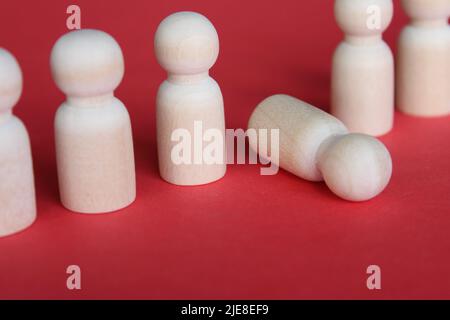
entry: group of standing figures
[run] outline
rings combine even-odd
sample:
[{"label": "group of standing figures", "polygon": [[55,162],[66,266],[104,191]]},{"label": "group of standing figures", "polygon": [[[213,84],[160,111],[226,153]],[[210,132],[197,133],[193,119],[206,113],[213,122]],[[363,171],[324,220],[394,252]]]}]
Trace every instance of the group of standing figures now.
[{"label": "group of standing figures", "polygon": [[[393,128],[395,95],[400,110],[408,114],[426,117],[450,115],[450,30],[448,24],[450,0],[402,0],[404,7],[411,20],[400,36],[396,82],[394,74],[394,58],[382,35],[393,18],[393,0],[335,0],[336,20],[345,34],[345,39],[338,47],[333,58],[331,110],[333,116],[293,97],[278,95],[267,98],[255,109],[249,121],[249,129],[279,130],[278,148],[280,153],[276,165],[302,178],[312,181],[324,181],[335,194],[349,201],[365,201],[377,196],[389,183],[392,172],[392,162],[388,149],[374,137],[385,134]],[[124,61],[121,49],[113,37],[99,30],[82,29],[63,35],[54,45],[51,55],[51,71],[56,84],[68,97],[56,112],[55,129],[58,177],[62,205],[75,212],[92,214],[116,211],[130,205],[136,198],[135,168],[131,124],[127,109],[113,94],[124,76]],[[203,15],[192,12],[178,12],[161,21],[155,36],[155,52],[159,63],[168,72],[168,79],[162,83],[156,98],[158,155],[161,178],[173,184],[186,186],[201,185],[222,179],[226,172],[224,103],[219,85],[208,74],[219,56],[219,37],[212,23]],[[21,121],[11,113],[22,92],[22,72],[16,59],[6,49],[0,49],[0,236],[11,235],[31,225],[37,219],[31,151],[27,132]],[[203,130],[214,129],[222,141],[214,152],[217,160],[213,163],[198,162],[180,163],[173,161],[173,149],[178,142],[173,133],[181,128],[195,135],[196,122],[201,122]],[[249,142],[254,151],[261,153],[257,136]]]}]

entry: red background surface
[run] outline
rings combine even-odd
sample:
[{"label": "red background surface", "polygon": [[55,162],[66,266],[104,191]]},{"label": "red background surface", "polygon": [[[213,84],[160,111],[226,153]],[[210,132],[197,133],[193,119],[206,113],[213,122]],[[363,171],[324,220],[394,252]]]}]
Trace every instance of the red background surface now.
[{"label": "red background surface", "polygon": [[[259,176],[259,166],[231,165],[225,179],[212,185],[190,188],[172,186],[161,180],[158,174],[155,139],[155,93],[166,75],[156,62],[153,52],[153,35],[160,21],[174,11],[189,10],[203,12],[215,25],[221,38],[221,55],[211,74],[221,85],[225,99],[227,128],[244,128],[253,109],[263,98],[276,93],[288,93],[325,109],[329,107],[331,55],[342,36],[334,21],[332,0],[221,1],[215,0],[127,1],[89,0],[76,2],[82,7],[82,27],[102,29],[112,34],[122,46],[126,60],[127,73],[116,95],[128,106],[133,123],[136,154],[138,198],[132,206],[118,213],[100,216],[84,216],[68,212],[59,203],[53,136],[53,115],[64,98],[52,82],[48,64],[50,51],[57,38],[65,32],[66,8],[72,1],[0,1],[0,45],[13,52],[20,61],[25,77],[24,95],[15,111],[29,128],[33,148],[39,216],[37,222],[25,232],[0,240],[0,298],[63,298],[211,299],[396,298],[450,298],[450,177],[449,118],[426,120],[397,114],[394,131],[382,139],[392,152],[394,167],[393,181],[382,195],[370,202],[356,204],[343,201],[333,195],[324,184],[303,181],[285,172],[269,177]],[[82,267],[82,291],[73,292],[66,290],[66,267],[73,263]],[[369,291],[366,287],[366,268],[373,263],[382,268],[382,291]],[[400,30],[407,21],[396,0],[395,19],[385,38],[393,49]]]}]

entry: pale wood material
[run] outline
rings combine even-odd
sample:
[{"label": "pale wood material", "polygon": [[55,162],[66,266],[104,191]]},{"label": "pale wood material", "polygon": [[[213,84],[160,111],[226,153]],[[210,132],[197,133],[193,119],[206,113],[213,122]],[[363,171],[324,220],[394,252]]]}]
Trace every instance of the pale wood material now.
[{"label": "pale wood material", "polygon": [[397,66],[397,103],[399,110],[407,114],[424,117],[431,117],[444,116],[450,114],[450,28],[448,24],[448,19],[450,15],[450,0],[403,0],[402,4],[411,21],[409,25],[402,31],[399,40]]},{"label": "pale wood material", "polygon": [[[393,128],[394,108],[394,62],[392,52],[382,38],[382,33],[388,28],[393,16],[393,5],[392,0],[335,0],[335,15],[338,24],[345,34],[345,39],[338,47],[333,57],[331,110],[332,114],[339,118],[353,132],[358,132],[378,136],[388,133]],[[376,25],[377,17],[380,24]]]},{"label": "pale wood material", "polygon": [[[168,79],[160,86],[157,98],[157,133],[159,166],[161,177],[168,182],[178,185],[189,186],[206,184],[221,179],[226,173],[225,138],[225,127],[223,97],[219,86],[214,79],[209,76],[209,70],[216,62],[219,52],[219,40],[217,32],[211,22],[205,16],[192,12],[179,12],[169,16],[161,22],[155,36],[155,52],[159,63],[168,73]],[[221,162],[211,164],[203,162],[199,163],[194,161],[194,152],[192,152],[192,161],[188,163],[175,164],[172,158],[172,149],[179,143],[171,137],[177,129],[186,129],[192,137],[191,150],[195,150],[194,141],[194,125],[196,121],[202,124],[203,132],[210,129],[214,129],[220,131],[223,148],[223,156]]]},{"label": "pale wood material", "polygon": [[21,95],[23,82],[21,69],[17,61],[9,52],[4,49],[0,48],[0,237],[11,235],[23,230],[32,225],[36,218],[36,206],[33,167],[30,144],[27,131],[21,120],[12,114],[12,110],[18,101]]},{"label": "pale wood material", "polygon": [[[389,183],[392,172],[392,161],[388,150],[380,141],[368,135],[354,133],[350,134],[342,122],[321,110],[292,97],[285,95],[276,95],[268,98],[258,105],[250,119],[248,127],[257,131],[258,139],[264,130],[278,129],[280,137],[279,146],[279,166],[284,169],[304,179],[312,181],[325,181],[328,186],[335,194],[344,199],[352,201],[363,201],[371,199],[381,193]],[[258,152],[258,142],[250,138],[250,144],[253,150]],[[275,141],[271,141],[273,150]]]},{"label": "pale wood material", "polygon": [[124,74],[124,64],[122,52],[116,41],[109,35],[101,31],[85,29],[68,33],[59,39],[53,49],[51,57],[52,73],[57,86],[67,95],[67,99],[57,111],[55,121],[55,131],[58,171],[61,200],[65,207],[75,212],[92,214],[112,212],[128,206],[136,199],[136,189],[134,157],[131,124],[127,110],[121,101],[114,97],[113,93],[120,83]]}]

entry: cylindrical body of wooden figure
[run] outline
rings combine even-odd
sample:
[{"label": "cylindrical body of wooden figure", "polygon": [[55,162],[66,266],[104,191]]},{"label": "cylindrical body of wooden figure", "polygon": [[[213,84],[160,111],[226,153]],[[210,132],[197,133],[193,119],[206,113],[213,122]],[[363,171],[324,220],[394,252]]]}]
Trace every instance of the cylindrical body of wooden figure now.
[{"label": "cylindrical body of wooden figure", "polygon": [[36,220],[36,206],[35,199],[34,178],[29,138],[26,129],[20,120],[11,114],[8,118],[4,120],[5,116],[0,116],[0,237],[10,235],[23,230],[31,225]]},{"label": "cylindrical body of wooden figure", "polygon": [[29,137],[26,129],[20,119],[13,115],[12,110],[15,105],[18,101],[22,92],[22,73],[19,65],[16,59],[7,51],[0,47],[0,237],[12,235],[29,227],[36,220],[36,205],[33,167]]},{"label": "cylindrical body of wooden figure", "polygon": [[95,107],[74,106],[69,103],[64,103],[57,112],[55,120],[55,133],[59,183],[61,200],[64,206],[73,211],[81,213],[103,213],[115,211],[125,207],[132,203],[136,197],[135,184],[135,174],[131,125],[128,113],[123,104],[117,98],[111,98]]},{"label": "cylindrical body of wooden figure", "polygon": [[209,70],[217,60],[219,52],[219,40],[217,32],[209,20],[200,14],[192,12],[178,12],[164,19],[159,26],[155,36],[155,52],[159,63],[168,73],[168,78],[160,87],[157,98],[157,131],[159,166],[161,177],[172,184],[187,186],[200,185],[213,182],[222,178],[226,172],[224,102],[220,88],[216,81],[209,76]]},{"label": "cylindrical body of wooden figure", "polygon": [[[351,132],[358,132],[378,136],[388,133],[393,128],[394,108],[394,62],[392,52],[382,38],[382,33],[390,24],[393,14],[392,0],[335,0],[335,13],[338,24],[345,33],[345,40],[339,45],[334,54],[332,66],[332,83],[331,112],[345,124]],[[381,23],[377,26],[377,17]]]},{"label": "cylindrical body of wooden figure", "polygon": [[450,114],[450,27],[447,22],[450,14],[450,0],[408,0],[402,2],[407,13],[413,21],[402,32],[399,39],[397,66],[397,105],[400,111],[414,116],[429,117],[444,116]]},{"label": "cylindrical body of wooden figure", "polygon": [[[256,130],[259,140],[261,132],[266,132],[272,130],[279,130],[279,166],[284,169],[302,178],[312,181],[325,181],[329,188],[337,195],[344,199],[352,201],[363,201],[371,199],[383,191],[390,180],[392,169],[392,164],[389,152],[381,142],[371,136],[360,134],[350,134],[342,122],[321,110],[295,98],[284,95],[276,95],[266,99],[257,106],[250,119],[248,128]],[[250,144],[253,150],[258,151],[258,142],[250,138]]]},{"label": "cylindrical body of wooden figure", "polygon": [[83,29],[69,33],[60,38],[53,48],[51,62],[53,76],[58,87],[67,95],[67,99],[58,110],[55,119],[55,134],[58,172],[61,201],[66,208],[75,212],[92,214],[113,212],[128,206],[135,200],[136,192],[135,169],[131,123],[127,110],[121,101],[114,97],[114,91],[120,83],[124,74],[124,64],[122,52],[118,44],[110,35],[98,30]]},{"label": "cylindrical body of wooden figure", "polygon": [[[203,185],[220,179],[226,174],[225,153],[225,144],[223,140],[225,136],[224,107],[221,91],[216,81],[207,75],[193,82],[183,83],[179,81],[165,81],[160,87],[157,98],[157,132],[160,176],[165,180],[176,185]],[[221,140],[221,163],[206,163],[204,156],[205,148],[210,142],[204,140],[204,134],[210,130],[220,133],[216,138]],[[182,138],[175,133],[180,129],[190,134],[190,139],[181,142],[186,144],[185,150],[191,150],[190,161],[177,161],[174,157],[183,156],[176,153],[176,146]],[[202,161],[195,161],[195,152]]]},{"label": "cylindrical body of wooden figure", "polygon": [[[256,108],[251,117],[248,127],[254,129],[280,130],[279,135],[280,139],[279,144],[279,166],[288,171],[304,179],[311,181],[322,181],[323,177],[317,166],[317,156],[319,149],[324,141],[333,136],[347,134],[348,130],[341,121],[321,110],[301,101],[289,96],[283,95],[275,95],[265,100]],[[256,152],[257,148],[255,141],[249,140],[251,146]]]}]

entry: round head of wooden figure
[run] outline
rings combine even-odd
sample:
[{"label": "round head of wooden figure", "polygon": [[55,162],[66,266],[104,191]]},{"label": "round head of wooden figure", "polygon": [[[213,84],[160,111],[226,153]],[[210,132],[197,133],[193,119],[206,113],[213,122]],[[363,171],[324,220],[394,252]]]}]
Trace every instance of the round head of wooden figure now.
[{"label": "round head of wooden figure", "polygon": [[450,15],[450,0],[402,0],[402,4],[404,9],[408,16],[415,20],[447,20]]},{"label": "round head of wooden figure", "polygon": [[337,23],[346,35],[358,37],[368,37],[382,34],[388,27],[392,21],[394,9],[392,0],[335,0],[335,15]]},{"label": "round head of wooden figure", "polygon": [[0,47],[0,116],[7,113],[11,113],[13,108],[17,103],[22,93],[23,81],[22,72],[18,63],[14,56],[10,52]]},{"label": "round head of wooden figure", "polygon": [[347,135],[336,136],[322,146],[323,150],[319,151],[319,166],[325,182],[334,193],[343,198],[350,201],[364,201],[372,199],[383,191],[389,183],[392,173],[392,162],[390,154],[386,147],[378,140],[370,136],[361,134],[349,134]]},{"label": "round head of wooden figure", "polygon": [[179,12],[169,16],[160,23],[155,36],[155,53],[159,63],[169,74],[182,75],[193,75],[207,72],[216,63],[219,53],[219,40],[217,32],[212,23],[203,15],[193,12]]},{"label": "round head of wooden figure", "polygon": [[53,48],[51,55],[51,67],[53,76],[57,85],[67,96],[80,98],[89,97],[95,97],[111,95],[121,82],[124,75],[124,60],[121,48],[113,37],[102,31],[96,30],[85,29],[70,32],[64,35],[57,41]]}]

